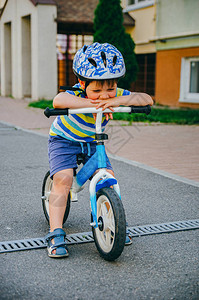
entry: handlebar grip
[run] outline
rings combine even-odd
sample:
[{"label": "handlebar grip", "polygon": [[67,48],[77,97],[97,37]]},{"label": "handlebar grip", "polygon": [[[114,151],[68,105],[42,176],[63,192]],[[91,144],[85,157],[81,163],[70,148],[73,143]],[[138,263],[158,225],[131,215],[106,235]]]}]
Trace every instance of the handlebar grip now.
[{"label": "handlebar grip", "polygon": [[151,106],[149,105],[145,105],[147,106],[131,106],[131,113],[145,113],[146,115],[150,114],[151,110]]},{"label": "handlebar grip", "polygon": [[51,116],[64,115],[68,115],[68,108],[62,109],[50,109],[47,107],[44,112],[45,116],[48,118]]}]

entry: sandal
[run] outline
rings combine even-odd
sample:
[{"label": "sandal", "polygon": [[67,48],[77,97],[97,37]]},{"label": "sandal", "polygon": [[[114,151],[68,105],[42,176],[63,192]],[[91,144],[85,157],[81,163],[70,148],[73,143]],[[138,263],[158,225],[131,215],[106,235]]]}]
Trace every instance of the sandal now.
[{"label": "sandal", "polygon": [[[45,237],[47,244],[48,256],[50,257],[59,258],[66,257],[69,255],[68,251],[67,244],[65,241],[66,234],[62,228],[58,228],[51,232]],[[52,238],[54,241],[54,243],[52,243]],[[56,251],[57,252],[53,253],[55,249]]]},{"label": "sandal", "polygon": [[130,235],[126,235],[125,246],[131,245],[132,243],[132,237]]},{"label": "sandal", "polygon": [[132,237],[130,233],[130,232],[127,227],[128,225],[128,223],[126,223],[126,233],[125,246],[131,245],[132,243]]}]

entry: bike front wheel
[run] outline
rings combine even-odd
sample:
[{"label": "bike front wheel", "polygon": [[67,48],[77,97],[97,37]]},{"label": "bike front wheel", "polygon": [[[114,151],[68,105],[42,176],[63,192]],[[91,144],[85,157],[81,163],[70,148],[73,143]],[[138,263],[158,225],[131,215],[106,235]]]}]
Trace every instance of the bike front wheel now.
[{"label": "bike front wheel", "polygon": [[95,244],[100,254],[104,259],[108,261],[112,261],[118,258],[121,254],[123,250],[125,244],[126,230],[126,221],[125,212],[123,207],[122,202],[117,193],[111,188],[101,188],[97,193],[97,217],[99,225],[98,228],[92,228]]},{"label": "bike front wheel", "polygon": [[[43,181],[42,190],[42,205],[45,217],[49,224],[49,199],[52,187],[53,181],[50,177],[50,171],[48,171],[45,176]],[[68,196],[66,208],[63,220],[63,224],[65,223],[68,217],[70,210],[70,205],[71,203],[70,192]]]}]

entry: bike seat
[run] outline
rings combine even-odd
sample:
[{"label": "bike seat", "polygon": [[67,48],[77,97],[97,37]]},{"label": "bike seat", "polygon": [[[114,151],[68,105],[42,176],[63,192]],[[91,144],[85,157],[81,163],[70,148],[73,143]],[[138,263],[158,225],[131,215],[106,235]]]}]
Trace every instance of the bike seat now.
[{"label": "bike seat", "polygon": [[78,154],[77,157],[77,163],[79,166],[82,162],[83,165],[85,160],[86,155],[82,153],[80,154]]}]

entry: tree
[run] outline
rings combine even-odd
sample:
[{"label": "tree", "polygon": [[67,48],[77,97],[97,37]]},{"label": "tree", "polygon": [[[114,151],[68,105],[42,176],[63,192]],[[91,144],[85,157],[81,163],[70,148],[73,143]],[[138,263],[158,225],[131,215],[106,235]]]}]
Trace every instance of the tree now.
[{"label": "tree", "polygon": [[94,24],[94,42],[105,43],[109,43],[113,45],[118,48],[118,49],[122,54],[124,58],[126,67],[126,76],[119,81],[120,86],[124,88],[129,89],[132,82],[136,80],[137,70],[138,72],[138,67],[134,51],[135,46],[134,42],[131,37],[130,34],[126,33],[123,24],[123,17],[122,8],[120,4],[120,0],[99,0],[98,6],[95,11]]}]

